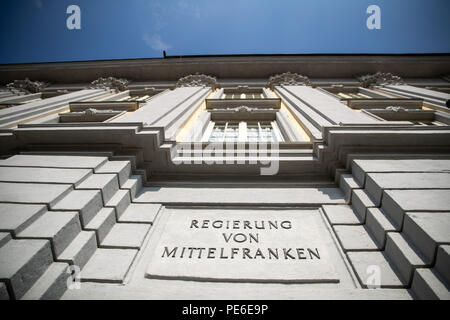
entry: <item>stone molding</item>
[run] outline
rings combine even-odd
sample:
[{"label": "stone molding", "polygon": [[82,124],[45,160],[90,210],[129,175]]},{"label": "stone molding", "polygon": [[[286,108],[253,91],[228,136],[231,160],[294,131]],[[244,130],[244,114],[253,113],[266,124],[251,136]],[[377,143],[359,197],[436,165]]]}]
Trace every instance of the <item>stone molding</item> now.
[{"label": "stone molding", "polygon": [[188,75],[179,79],[176,85],[177,89],[179,87],[208,87],[208,86],[214,89],[218,87],[218,84],[216,78],[214,77],[203,74],[196,73],[195,75]]},{"label": "stone molding", "polygon": [[96,89],[112,89],[116,91],[114,92],[119,92],[127,90],[127,85],[128,87],[129,82],[127,79],[111,77],[103,78],[101,77],[96,80],[92,81],[89,87],[89,88]]},{"label": "stone molding", "polygon": [[388,73],[378,72],[374,74],[369,74],[358,77],[358,79],[360,82],[362,87],[366,88],[370,88],[379,85],[389,85],[387,84],[393,85],[402,84],[404,83],[402,78],[391,73]]},{"label": "stone molding", "polygon": [[32,81],[27,78],[23,79],[25,80],[15,80],[12,82],[6,85],[6,86],[10,91],[15,93],[20,92],[27,94],[34,93],[39,93],[43,91],[49,84],[45,82],[37,81]]}]

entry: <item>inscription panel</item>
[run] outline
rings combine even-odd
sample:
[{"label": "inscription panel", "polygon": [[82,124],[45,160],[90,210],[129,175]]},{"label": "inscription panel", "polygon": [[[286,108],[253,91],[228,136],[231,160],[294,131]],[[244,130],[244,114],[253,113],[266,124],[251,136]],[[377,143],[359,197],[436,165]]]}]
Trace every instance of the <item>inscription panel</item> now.
[{"label": "inscription panel", "polygon": [[152,236],[151,257],[146,274],[147,278],[223,281],[317,283],[335,283],[340,282],[339,272],[336,271],[336,265],[342,266],[343,262],[335,243],[318,210],[310,209],[282,210],[268,209],[181,209],[165,208],[162,229],[157,236]]}]

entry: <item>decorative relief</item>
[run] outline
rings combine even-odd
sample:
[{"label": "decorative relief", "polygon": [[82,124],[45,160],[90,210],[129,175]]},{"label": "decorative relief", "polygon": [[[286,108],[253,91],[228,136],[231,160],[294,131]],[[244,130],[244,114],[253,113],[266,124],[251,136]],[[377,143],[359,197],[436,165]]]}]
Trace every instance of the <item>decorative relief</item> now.
[{"label": "decorative relief", "polygon": [[404,83],[401,77],[394,75],[391,73],[386,73],[378,72],[374,74],[367,74],[357,78],[360,82],[362,87],[367,88],[374,87],[372,86],[391,84],[395,85],[398,84],[402,84]]},{"label": "decorative relief", "polygon": [[269,85],[272,90],[273,90],[275,86],[284,85],[302,85],[311,86],[311,83],[308,77],[301,75],[300,75],[296,73],[286,72],[284,73],[275,75],[269,78]]},{"label": "decorative relief", "polygon": [[397,112],[406,111],[407,109],[401,106],[389,106],[384,109],[387,110]]},{"label": "decorative relief", "polygon": [[119,92],[127,90],[127,85],[128,87],[129,82],[127,79],[111,77],[103,78],[102,77],[98,79],[93,81],[92,81],[89,87],[89,88],[96,89],[113,89],[116,91],[114,92]]},{"label": "decorative relief", "polygon": [[176,85],[176,87],[194,87],[198,86],[205,87],[212,87],[212,89],[214,89],[218,87],[217,81],[215,77],[209,76],[202,74],[197,73],[194,75],[190,75],[183,77],[179,79]]},{"label": "decorative relief", "polygon": [[84,115],[88,117],[90,117],[94,116],[98,114],[112,113],[116,113],[119,111],[110,109],[100,110],[93,108],[89,108],[82,111],[76,112],[72,112],[69,114],[74,115]]},{"label": "decorative relief", "polygon": [[255,108],[251,108],[247,106],[239,106],[237,107],[230,107],[226,108],[214,109],[214,111],[230,111],[236,113],[241,113],[257,111],[259,109]]},{"label": "decorative relief", "polygon": [[6,85],[6,86],[10,91],[15,93],[20,92],[27,94],[36,93],[42,92],[49,84],[45,82],[36,81],[32,81],[27,78],[23,80],[15,80],[12,82]]}]

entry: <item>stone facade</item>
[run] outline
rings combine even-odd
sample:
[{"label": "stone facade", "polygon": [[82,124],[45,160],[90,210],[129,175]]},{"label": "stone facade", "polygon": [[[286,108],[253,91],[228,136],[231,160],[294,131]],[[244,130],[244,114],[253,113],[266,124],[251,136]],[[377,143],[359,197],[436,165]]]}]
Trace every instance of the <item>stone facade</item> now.
[{"label": "stone facade", "polygon": [[[0,299],[426,299],[450,299],[450,111],[450,83],[440,75],[450,73],[450,61],[447,56],[345,57],[245,57],[189,57],[176,63],[170,59],[115,61],[94,68],[88,63],[69,63],[74,81],[67,81],[59,64],[5,66],[0,73],[0,141]],[[7,83],[42,83],[43,79],[50,82],[36,90],[8,90]],[[346,69],[340,69],[337,58],[348,64]],[[261,68],[252,67],[256,60]]]}]

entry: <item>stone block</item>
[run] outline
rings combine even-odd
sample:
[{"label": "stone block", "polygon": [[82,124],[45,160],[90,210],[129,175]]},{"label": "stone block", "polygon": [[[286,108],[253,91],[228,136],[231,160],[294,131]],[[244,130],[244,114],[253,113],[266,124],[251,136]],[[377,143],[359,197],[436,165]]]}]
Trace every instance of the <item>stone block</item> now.
[{"label": "stone block", "polygon": [[411,289],[417,298],[423,300],[450,300],[450,288],[446,286],[436,274],[433,269],[425,268],[420,268],[415,270],[413,279]]},{"label": "stone block", "polygon": [[0,182],[0,202],[13,203],[25,203],[46,204],[53,205],[60,199],[70,191],[72,190],[72,186],[64,184],[40,184],[18,183],[10,183]]},{"label": "stone block", "polygon": [[361,223],[365,223],[366,217],[366,212],[367,208],[377,207],[376,206],[376,205],[373,201],[369,195],[365,190],[355,189],[352,192],[352,206],[358,215],[359,219]]},{"label": "stone block", "polygon": [[10,240],[7,244],[0,248],[0,278],[8,281],[13,299],[19,299],[30,289],[38,278],[44,273],[47,268],[53,261],[51,248],[49,240]]},{"label": "stone block", "polygon": [[344,251],[370,251],[379,250],[379,246],[377,244],[370,235],[365,227],[361,225],[350,226],[342,225],[337,225],[333,227]]},{"label": "stone block", "polygon": [[7,243],[8,241],[12,239],[11,234],[12,233],[6,232],[0,232],[0,247],[1,247]]},{"label": "stone block", "polygon": [[108,202],[105,207],[111,207],[115,208],[117,218],[121,218],[120,217],[129,205],[131,202],[129,191],[127,190],[119,189],[114,195]]},{"label": "stone block", "polygon": [[450,245],[442,245],[438,248],[435,267],[436,270],[439,274],[445,281],[447,286],[450,286]]},{"label": "stone block", "polygon": [[403,288],[407,286],[407,283],[400,277],[398,272],[393,268],[384,254],[379,251],[374,251],[372,252],[348,252],[347,254],[352,265],[360,282],[363,287],[368,287],[379,284],[381,288]]},{"label": "stone block", "polygon": [[365,188],[371,196],[375,203],[379,206],[381,202],[382,192],[386,189],[450,189],[450,173],[413,173],[410,172],[406,173],[368,173],[366,176],[366,181]]},{"label": "stone block", "polygon": [[51,168],[40,168],[18,167],[0,167],[0,181],[5,182],[41,183],[46,183],[53,184],[51,183],[64,184],[72,184],[76,185],[90,175],[92,171],[91,169],[73,169]]},{"label": "stone block", "polygon": [[153,223],[158,213],[162,206],[159,204],[134,203],[133,203],[131,203],[120,217],[119,222],[145,223]]},{"label": "stone block", "polygon": [[119,182],[120,187],[121,186],[126,183],[131,173],[131,163],[128,161],[109,161],[104,164],[104,165],[94,171],[97,173],[102,173],[117,174]]},{"label": "stone block", "polygon": [[44,214],[24,230],[17,235],[18,238],[37,239],[47,239],[51,241],[53,251],[56,257],[62,252],[79,233],[81,228],[77,212],[65,212],[49,211]]},{"label": "stone block", "polygon": [[103,199],[103,204],[106,204],[113,196],[119,189],[119,186],[117,176],[114,174],[94,174],[88,177],[88,178],[78,185],[76,189],[99,190],[101,190],[102,195]]},{"label": "stone block", "polygon": [[138,249],[141,247],[144,240],[151,226],[145,224],[127,223],[118,223],[115,224],[101,243],[101,247],[118,248],[133,248]]},{"label": "stone block", "polygon": [[52,210],[75,210],[79,212],[82,224],[86,226],[100,209],[103,207],[103,203],[100,191],[94,190],[74,190],[65,197],[52,206]]},{"label": "stone block", "polygon": [[0,203],[0,230],[10,232],[14,235],[16,235],[27,227],[43,214],[48,211],[45,205],[22,204],[6,203]]},{"label": "stone block", "polygon": [[95,232],[89,231],[82,231],[73,240],[70,244],[57,258],[58,261],[63,261],[76,266],[82,268],[94,253],[97,248],[97,241],[96,237]]},{"label": "stone block", "polygon": [[381,209],[377,208],[368,208],[366,216],[366,226],[375,240],[378,244],[381,249],[385,248],[386,234],[389,232],[399,231]]},{"label": "stone block", "polygon": [[405,217],[403,232],[408,239],[417,247],[424,257],[429,263],[433,263],[436,256],[437,247],[441,244],[446,244],[450,243],[450,212],[408,212]]},{"label": "stone block", "polygon": [[21,299],[24,300],[55,300],[60,298],[68,288],[67,280],[71,275],[67,271],[69,266],[67,263],[53,262],[48,268],[40,278],[36,282],[26,293]]},{"label": "stone block", "polygon": [[137,195],[141,189],[142,187],[142,176],[140,175],[131,175],[121,187],[123,189],[128,189],[130,192],[131,199],[133,200]]},{"label": "stone block", "polygon": [[95,253],[83,268],[81,273],[82,281],[101,282],[122,283],[129,269],[130,268],[137,253],[137,250],[133,249],[97,249]]},{"label": "stone block", "polygon": [[107,157],[87,156],[76,156],[58,155],[54,154],[50,156],[48,155],[15,155],[7,159],[0,161],[0,166],[27,167],[37,167],[60,168],[85,168],[94,169],[98,167],[107,161]]},{"label": "stone block", "polygon": [[386,212],[397,227],[402,227],[405,212],[410,211],[447,211],[450,207],[450,190],[444,190],[432,189],[430,190],[385,190],[383,195],[382,204],[382,209]]},{"label": "stone block", "polygon": [[341,174],[339,181],[339,186],[344,193],[346,201],[351,203],[351,197],[353,188],[354,189],[360,189],[361,187],[359,183],[357,181],[353,176],[352,174]]},{"label": "stone block", "polygon": [[391,232],[387,234],[386,246],[385,251],[391,262],[399,272],[402,278],[406,283],[410,284],[412,280],[413,273],[416,268],[424,267],[428,264],[426,262],[416,248],[409,243],[401,233],[395,232]]},{"label": "stone block", "polygon": [[98,243],[101,243],[105,237],[116,223],[116,217],[114,208],[102,208],[95,216],[85,227],[86,230],[91,230],[96,232]]}]

